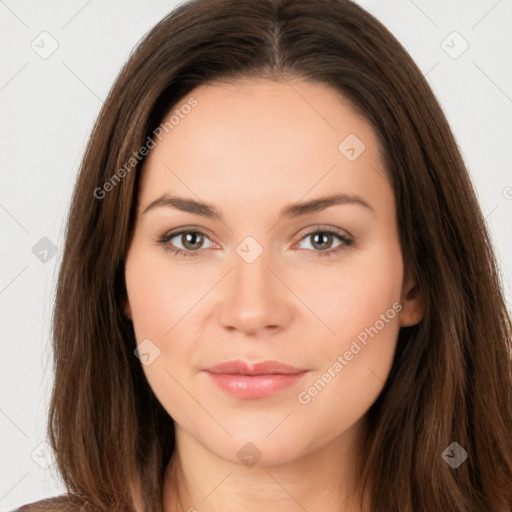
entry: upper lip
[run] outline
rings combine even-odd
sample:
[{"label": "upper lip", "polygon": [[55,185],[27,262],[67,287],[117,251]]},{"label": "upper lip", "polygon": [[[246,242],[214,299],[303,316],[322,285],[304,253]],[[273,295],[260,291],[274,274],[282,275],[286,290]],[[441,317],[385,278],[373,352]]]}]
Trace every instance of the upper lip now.
[{"label": "upper lip", "polygon": [[203,369],[211,373],[224,374],[257,375],[284,374],[297,374],[308,370],[303,368],[299,368],[277,361],[248,362],[241,360],[229,360]]}]

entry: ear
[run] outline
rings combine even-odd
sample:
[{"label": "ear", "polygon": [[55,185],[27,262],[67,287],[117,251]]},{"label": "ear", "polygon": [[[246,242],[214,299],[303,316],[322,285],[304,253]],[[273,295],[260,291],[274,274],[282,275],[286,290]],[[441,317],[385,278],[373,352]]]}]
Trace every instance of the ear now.
[{"label": "ear", "polygon": [[400,326],[403,327],[416,325],[422,320],[425,308],[424,303],[424,297],[417,283],[416,276],[411,272],[407,272],[404,278],[401,301],[402,309],[400,312]]}]

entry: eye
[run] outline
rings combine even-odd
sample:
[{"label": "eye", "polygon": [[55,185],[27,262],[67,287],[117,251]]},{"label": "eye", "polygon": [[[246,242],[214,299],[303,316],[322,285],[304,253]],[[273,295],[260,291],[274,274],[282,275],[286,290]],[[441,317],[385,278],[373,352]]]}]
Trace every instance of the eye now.
[{"label": "eye", "polygon": [[[327,257],[336,255],[347,247],[352,246],[354,240],[345,234],[329,228],[316,227],[316,228],[305,235],[301,239],[301,241],[309,239],[311,240],[311,246],[313,249],[314,257]],[[329,250],[333,244],[333,238],[338,238],[341,242],[335,249]]]},{"label": "eye", "polygon": [[[199,256],[202,251],[205,240],[210,240],[208,236],[201,231],[189,228],[177,231],[166,233],[157,238],[157,242],[163,246],[165,251],[184,257],[194,257]],[[316,227],[316,228],[303,236],[299,243],[310,238],[312,242],[310,251],[313,252],[315,257],[326,257],[335,255],[346,248],[352,246],[354,240],[345,234],[329,228]],[[337,238],[342,242],[332,250],[331,250],[333,238]],[[170,242],[175,238],[182,247],[177,247],[175,242]]]},{"label": "eye", "polygon": [[[195,257],[200,250],[203,244],[205,239],[209,239],[206,234],[200,231],[191,229],[184,229],[179,231],[168,233],[166,233],[157,239],[158,242],[164,246],[164,250],[184,257]],[[176,239],[181,243],[183,248],[176,247],[175,243],[171,243],[172,239]]]}]

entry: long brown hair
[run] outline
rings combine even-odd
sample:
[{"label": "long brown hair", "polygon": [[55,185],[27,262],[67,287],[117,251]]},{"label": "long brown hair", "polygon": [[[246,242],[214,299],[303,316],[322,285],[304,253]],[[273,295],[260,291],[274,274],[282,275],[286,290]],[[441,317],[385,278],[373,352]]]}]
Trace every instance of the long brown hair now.
[{"label": "long brown hair", "polygon": [[[382,146],[387,172],[394,188],[401,245],[406,271],[414,272],[424,298],[425,314],[419,325],[400,329],[394,363],[383,391],[368,412],[369,433],[360,456],[357,476],[362,488],[371,488],[371,512],[506,512],[512,511],[512,330],[494,252],[470,178],[443,111],[418,67],[392,34],[363,8],[348,0],[196,0],[178,6],[143,38],[118,76],[96,122],[82,162],[69,213],[63,259],[59,276],[53,324],[55,378],[47,426],[59,469],[69,491],[86,499],[97,510],[161,511],[163,473],[174,449],[173,421],[155,397],[133,352],[136,346],[132,324],[123,314],[122,302],[125,298],[124,263],[133,230],[139,182],[144,159],[138,153],[173,107],[186,100],[195,87],[209,83],[259,77],[285,81],[289,76],[330,85],[373,125]],[[469,454],[467,460],[455,469],[441,455],[455,441]]]}]

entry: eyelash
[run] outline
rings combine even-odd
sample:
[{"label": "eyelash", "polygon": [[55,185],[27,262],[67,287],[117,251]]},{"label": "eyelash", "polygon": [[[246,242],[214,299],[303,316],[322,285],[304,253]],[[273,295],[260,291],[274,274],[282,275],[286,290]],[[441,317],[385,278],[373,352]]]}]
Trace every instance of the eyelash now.
[{"label": "eyelash", "polygon": [[[180,235],[191,233],[199,233],[208,238],[209,238],[206,234],[199,230],[193,229],[184,229],[165,233],[158,237],[156,241],[163,246],[165,251],[170,252],[177,256],[186,257],[197,257],[202,250],[200,249],[194,251],[181,249],[169,245],[169,241],[173,238]],[[339,238],[343,243],[334,249],[326,251],[317,251],[310,249],[306,249],[314,252],[316,257],[329,257],[337,255],[341,251],[353,245],[354,240],[333,229],[328,228],[316,227],[315,229],[305,234],[299,241],[299,242],[312,235],[319,233],[333,235]]]}]

